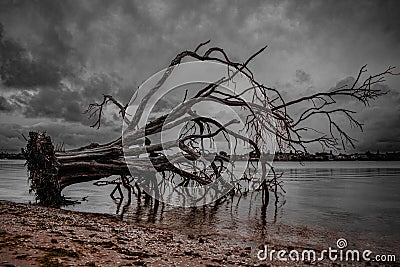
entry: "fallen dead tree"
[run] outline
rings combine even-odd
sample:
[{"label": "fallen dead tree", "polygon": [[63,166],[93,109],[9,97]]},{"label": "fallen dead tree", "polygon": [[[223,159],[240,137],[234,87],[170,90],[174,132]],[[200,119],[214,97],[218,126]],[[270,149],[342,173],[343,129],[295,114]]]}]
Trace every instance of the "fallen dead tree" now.
[{"label": "fallen dead tree", "polygon": [[[264,51],[264,47],[252,55],[243,63],[232,61],[223,49],[216,47],[205,49],[209,42],[204,42],[192,51],[185,51],[177,55],[160,77],[159,81],[150,88],[137,106],[131,107],[120,103],[110,95],[105,95],[102,102],[91,104],[87,111],[96,121],[92,127],[101,128],[103,109],[110,102],[118,107],[126,125],[123,136],[106,144],[93,143],[76,149],[56,152],[49,136],[44,133],[31,132],[25,152],[31,187],[40,203],[49,206],[59,206],[63,203],[62,190],[67,186],[78,183],[97,180],[114,175],[121,177],[121,184],[131,192],[137,184],[150,183],[151,190],[158,190],[160,178],[156,179],[158,174],[162,180],[174,181],[174,190],[191,186],[204,186],[217,182],[224,172],[229,174],[234,184],[243,180],[251,181],[253,175],[258,175],[258,189],[271,190],[276,194],[281,184],[276,173],[264,153],[272,137],[279,150],[288,149],[305,152],[309,143],[318,143],[325,148],[333,148],[354,146],[354,141],[346,132],[337,118],[346,119],[352,125],[362,129],[362,124],[354,118],[354,110],[334,106],[344,98],[351,98],[366,105],[372,100],[386,93],[376,86],[384,81],[385,76],[394,75],[392,66],[380,73],[364,77],[366,70],[366,65],[361,68],[354,82],[328,91],[324,91],[292,100],[285,100],[278,89],[268,87],[257,81],[249,65],[254,58]],[[209,84],[187,90],[179,106],[168,113],[141,124],[143,113],[152,96],[157,93],[184,60],[192,60],[202,62],[214,62],[224,65],[227,69],[227,75]],[[250,148],[250,155],[261,171],[256,173],[246,173],[237,178],[227,167],[228,162],[236,160],[220,153],[205,153],[204,141],[213,142],[218,136],[222,136],[226,142],[240,141]],[[193,107],[210,102],[229,107],[238,107],[245,112],[244,127],[245,134],[230,127],[238,123],[234,118],[223,123],[214,118],[198,115]],[[303,133],[313,131],[307,125],[307,121],[314,116],[322,116],[327,123],[328,133],[318,133],[312,138],[305,138]],[[223,91],[220,86],[234,81],[239,75],[247,80],[252,86],[240,91]],[[163,142],[159,139],[151,141],[149,137],[177,127],[187,129],[175,139]],[[293,114],[290,108],[298,106],[308,106],[299,113]],[[200,168],[196,162],[207,161],[209,166]],[[223,182],[217,186],[216,192],[223,192]],[[242,191],[241,186],[234,186],[229,191]],[[251,95],[245,101],[243,95]],[[166,151],[180,151],[171,153],[167,155]]]}]

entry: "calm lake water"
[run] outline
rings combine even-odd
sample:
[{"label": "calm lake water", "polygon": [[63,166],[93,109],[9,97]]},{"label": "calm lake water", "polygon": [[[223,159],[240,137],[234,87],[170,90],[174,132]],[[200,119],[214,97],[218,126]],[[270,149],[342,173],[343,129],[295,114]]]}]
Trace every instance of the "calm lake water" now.
[{"label": "calm lake water", "polygon": [[[262,212],[261,196],[256,194],[250,195],[240,200],[229,201],[217,207],[189,208],[175,208],[161,205],[155,213],[153,208],[137,204],[134,197],[132,203],[126,210],[123,218],[136,222],[151,223],[172,228],[182,229],[186,227],[192,229],[197,227],[200,232],[209,229],[223,233],[245,236],[256,235],[264,229],[265,225],[277,222],[297,226],[326,229],[330,231],[342,231],[358,233],[377,239],[387,237],[395,241],[400,241],[400,162],[305,162],[301,164],[294,162],[275,162],[274,166],[279,170],[284,172],[283,180],[286,193],[280,200],[279,206],[275,214],[272,195],[266,213]],[[114,214],[121,213],[122,207],[118,209],[118,205],[108,196],[114,187],[110,185],[104,186],[94,186],[92,182],[67,187],[63,192],[65,196],[70,197],[74,200],[81,200],[82,196],[88,199],[80,204],[66,207],[71,210]],[[0,199],[26,203],[35,199],[30,195],[24,161],[18,160],[0,160]]]}]

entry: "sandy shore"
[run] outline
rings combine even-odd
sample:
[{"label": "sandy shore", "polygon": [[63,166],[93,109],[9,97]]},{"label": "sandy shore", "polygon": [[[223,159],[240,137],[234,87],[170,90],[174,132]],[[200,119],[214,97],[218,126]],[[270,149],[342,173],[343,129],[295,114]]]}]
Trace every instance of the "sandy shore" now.
[{"label": "sandy shore", "polygon": [[[323,237],[336,238],[335,233],[327,233],[315,232],[305,229],[280,227],[276,234],[271,234],[269,238],[252,242],[250,246],[236,240],[202,238],[201,232],[196,235],[188,235],[176,230],[161,229],[150,226],[136,225],[122,221],[118,217],[110,215],[82,213],[41,207],[35,205],[19,204],[8,202],[0,202],[0,266],[7,266],[267,266],[277,264],[291,266],[299,266],[300,262],[289,264],[282,264],[282,262],[269,262],[257,260],[256,252],[265,244],[269,244],[275,248],[292,249],[314,249],[319,251],[323,248],[317,244]],[[302,262],[302,265],[332,266],[332,262],[325,261],[319,262]],[[367,261],[348,265],[367,266],[376,266]],[[335,266],[342,266],[347,265],[342,263]]]}]

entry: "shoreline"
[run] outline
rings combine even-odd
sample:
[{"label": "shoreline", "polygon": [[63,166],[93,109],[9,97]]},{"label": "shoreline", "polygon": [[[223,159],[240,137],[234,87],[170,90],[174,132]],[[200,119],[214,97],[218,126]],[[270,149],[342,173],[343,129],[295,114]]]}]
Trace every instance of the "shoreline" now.
[{"label": "shoreline", "polygon": [[[116,215],[89,213],[47,208],[31,204],[22,204],[5,201],[0,201],[1,222],[0,233],[0,265],[5,266],[267,266],[271,264],[285,265],[281,262],[269,262],[257,260],[257,251],[267,245],[276,249],[296,249],[300,250],[311,249],[319,251],[325,248],[321,240],[326,239],[334,241],[344,233],[337,233],[325,232],[305,227],[293,227],[286,225],[277,225],[269,230],[269,234],[264,239],[242,240],[234,236],[229,237],[207,236],[207,233],[188,234],[183,231],[169,229],[151,225],[135,224],[122,220]],[[295,262],[296,267],[304,265],[331,266],[332,262],[326,260],[318,262]],[[357,262],[362,266],[376,266],[376,263],[361,262]],[[400,266],[395,264],[379,266]],[[345,267],[347,263],[338,263]]]}]

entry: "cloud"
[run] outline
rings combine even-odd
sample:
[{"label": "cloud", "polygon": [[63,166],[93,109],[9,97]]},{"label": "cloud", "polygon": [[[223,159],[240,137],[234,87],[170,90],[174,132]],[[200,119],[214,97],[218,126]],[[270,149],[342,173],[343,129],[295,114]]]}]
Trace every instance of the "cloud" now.
[{"label": "cloud", "polygon": [[[47,0],[38,1],[18,0],[5,0],[0,2],[0,22],[4,26],[1,32],[1,76],[0,109],[4,112],[14,112],[26,118],[42,118],[48,127],[56,127],[54,121],[71,126],[63,128],[67,132],[78,125],[77,130],[87,134],[84,130],[90,123],[83,112],[90,103],[101,100],[103,94],[111,94],[126,104],[137,87],[151,75],[165,67],[178,52],[195,47],[201,42],[211,39],[213,45],[223,47],[235,60],[242,61],[265,44],[270,44],[266,53],[250,64],[256,71],[256,76],[262,83],[276,85],[287,97],[295,97],[338,86],[342,77],[354,76],[359,66],[368,63],[373,72],[394,63],[400,56],[398,48],[400,39],[399,1],[393,1],[300,1],[186,1],[171,0],[167,2],[158,0],[140,1],[105,0],[89,1],[69,1]],[[116,110],[109,107],[106,112],[104,125],[110,129],[118,124]],[[398,112],[394,101],[384,98],[382,106],[393,113]],[[71,136],[63,136],[71,143],[84,140],[77,131]],[[387,83],[392,89],[400,86],[398,81],[391,80]],[[379,119],[389,116],[387,112],[370,115]],[[374,143],[374,133],[367,137],[370,143]],[[365,112],[360,109],[362,119]]]},{"label": "cloud", "polygon": [[[346,96],[335,96],[336,103],[327,108],[331,110],[338,108],[344,108],[350,110],[355,111],[354,118],[363,124],[363,132],[357,127],[351,127],[346,117],[342,116],[332,116],[336,121],[349,135],[357,140],[354,149],[349,146],[347,152],[360,151],[373,151],[380,150],[381,152],[390,151],[400,151],[400,93],[398,88],[392,88],[386,83],[372,85],[372,89],[378,89],[388,93],[378,98],[373,100],[366,106],[356,99]],[[323,115],[312,116],[307,122],[307,126],[322,132],[328,132],[328,122]],[[283,88],[290,93],[290,99],[312,94],[316,92],[312,90],[299,92],[296,87],[296,83],[279,84],[279,88]],[[349,76],[332,83],[335,84],[327,91],[332,91],[344,86],[349,87],[355,82],[355,77]],[[307,105],[297,105],[289,109],[295,118],[310,106]],[[310,131],[304,133],[304,137],[313,138],[321,135]],[[310,146],[311,150],[320,150],[320,146]],[[299,78],[296,72],[295,81]]]},{"label": "cloud", "polygon": [[78,92],[70,91],[64,88],[49,88],[46,90],[41,90],[36,94],[29,99],[29,103],[24,112],[25,117],[36,117],[59,118],[63,118],[67,121],[80,121],[83,116],[83,108],[79,106],[80,97]]},{"label": "cloud", "polygon": [[29,130],[41,131],[45,131],[52,137],[53,143],[57,143],[59,144],[64,143],[65,148],[72,148],[78,146],[82,146],[91,143],[104,143],[117,138],[121,133],[121,127],[106,127],[98,130],[93,128],[88,127],[78,123],[68,123],[66,124],[58,122],[44,122],[31,126]]},{"label": "cloud", "polygon": [[393,88],[389,91],[387,85],[382,85],[383,89],[389,93],[372,102],[368,108],[361,108],[359,111],[359,118],[364,124],[364,132],[358,135],[359,142],[358,147],[360,150],[367,151],[367,150],[374,151],[378,150],[383,151],[400,151],[400,144],[399,140],[400,132],[400,93],[398,89]]},{"label": "cloud", "polygon": [[[90,103],[101,103],[103,94],[108,94],[119,91],[120,86],[116,80],[109,76],[105,75],[93,76],[88,80],[80,80],[75,84],[71,85],[65,83],[61,84],[57,87],[52,87],[42,88],[35,93],[31,94],[25,94],[25,96],[16,97],[20,103],[21,102],[27,103],[23,110],[23,114],[27,117],[35,118],[36,117],[41,117],[61,119],[67,122],[79,122],[85,125],[91,124],[95,118],[89,120],[89,114],[85,113]],[[117,110],[111,104],[103,110],[104,112]],[[103,125],[112,123],[112,120],[106,122],[107,116],[103,116]]]},{"label": "cloud", "polygon": [[1,67],[0,76],[2,81],[5,86],[15,88],[29,88],[41,86],[55,86],[61,81],[61,70],[60,66],[49,60],[41,59],[36,59],[30,58],[26,51],[17,43],[11,40],[0,40]]},{"label": "cloud", "polygon": [[18,152],[20,151],[19,149],[25,146],[26,143],[21,134],[22,132],[22,126],[14,123],[0,123],[0,150],[6,150]]},{"label": "cloud", "polygon": [[303,24],[307,26],[308,33],[314,36],[323,34],[323,32],[338,33],[335,35],[331,35],[332,41],[339,38],[344,35],[357,33],[374,35],[379,33],[400,42],[400,20],[397,13],[400,9],[400,4],[397,0],[379,1],[368,1],[358,0],[350,2],[346,1],[339,1],[329,0],[324,2],[316,1],[288,1],[285,10],[287,16],[297,19]]},{"label": "cloud", "polygon": [[50,135],[54,144],[63,144],[66,149],[78,147],[91,143],[105,143],[118,137],[121,133],[121,127],[107,127],[99,130],[88,127],[78,123],[64,123],[57,121],[47,121],[28,126],[21,125],[16,123],[0,123],[0,150],[5,150],[20,151],[19,149],[26,146],[26,142],[22,134],[28,136],[28,131],[45,131]]},{"label": "cloud", "polygon": [[298,69],[297,71],[296,69],[296,82],[301,83],[299,84],[308,83],[311,81],[311,75],[302,70]]},{"label": "cloud", "polygon": [[9,112],[13,110],[13,109],[12,105],[8,102],[6,98],[0,95],[0,112]]}]

